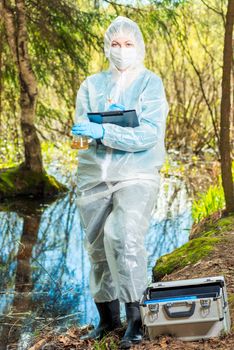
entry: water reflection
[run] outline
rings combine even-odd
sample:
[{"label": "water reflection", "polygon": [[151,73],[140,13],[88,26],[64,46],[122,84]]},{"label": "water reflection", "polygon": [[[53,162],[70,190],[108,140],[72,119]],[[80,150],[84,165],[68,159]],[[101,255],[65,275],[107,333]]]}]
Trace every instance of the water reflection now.
[{"label": "water reflection", "polygon": [[[47,326],[58,327],[66,327],[76,323],[81,325],[92,322],[97,323],[97,314],[89,292],[88,278],[89,272],[89,264],[87,255],[83,248],[83,235],[75,202],[76,195],[74,189],[65,196],[52,203],[26,203],[10,208],[5,212],[0,212],[0,245],[1,249],[0,268],[0,350],[6,349],[9,344],[8,350],[13,349],[25,350],[31,335]],[[149,282],[151,278],[151,269],[158,257],[170,251],[186,242],[192,222],[191,217],[191,206],[188,199],[184,183],[179,179],[171,177],[162,179],[157,205],[146,241],[146,246],[149,253]]]}]

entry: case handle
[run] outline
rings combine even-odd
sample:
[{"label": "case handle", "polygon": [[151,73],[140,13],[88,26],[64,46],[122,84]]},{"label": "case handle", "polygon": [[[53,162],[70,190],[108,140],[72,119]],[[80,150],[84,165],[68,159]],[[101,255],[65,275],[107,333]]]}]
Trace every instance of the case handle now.
[{"label": "case handle", "polygon": [[[172,312],[168,309],[173,305],[171,304],[164,304],[163,306],[166,313],[168,317],[172,318],[189,317],[193,315],[195,310],[195,302],[192,302],[191,304],[191,308],[187,311]],[[185,304],[187,304],[186,302]]]}]

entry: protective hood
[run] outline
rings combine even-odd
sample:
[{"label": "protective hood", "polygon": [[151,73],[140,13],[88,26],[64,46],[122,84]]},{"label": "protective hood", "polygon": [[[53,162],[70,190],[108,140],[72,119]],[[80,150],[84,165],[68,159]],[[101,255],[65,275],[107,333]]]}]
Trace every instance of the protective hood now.
[{"label": "protective hood", "polygon": [[[128,67],[134,68],[143,63],[145,54],[145,47],[143,37],[140,29],[138,25],[133,21],[126,17],[118,16],[110,25],[107,30],[104,36],[104,49],[106,57],[108,58],[111,64],[111,68],[114,64],[114,66],[121,69],[130,68]],[[111,48],[111,41],[120,36],[124,36],[134,42],[135,48],[133,49],[116,49]],[[131,64],[127,63],[131,62]]]}]

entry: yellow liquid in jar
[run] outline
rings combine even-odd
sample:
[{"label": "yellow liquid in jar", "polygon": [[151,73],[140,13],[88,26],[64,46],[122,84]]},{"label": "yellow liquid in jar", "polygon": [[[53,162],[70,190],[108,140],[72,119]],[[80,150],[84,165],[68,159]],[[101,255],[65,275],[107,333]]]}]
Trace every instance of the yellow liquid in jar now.
[{"label": "yellow liquid in jar", "polygon": [[76,149],[85,150],[89,148],[88,139],[87,137],[76,137],[78,138],[73,138],[72,142],[71,143],[71,147],[72,149]]}]

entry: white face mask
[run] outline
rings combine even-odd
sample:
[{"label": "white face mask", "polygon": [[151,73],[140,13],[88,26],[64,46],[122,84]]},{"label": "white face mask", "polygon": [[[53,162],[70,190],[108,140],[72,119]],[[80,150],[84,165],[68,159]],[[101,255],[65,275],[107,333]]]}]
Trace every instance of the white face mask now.
[{"label": "white face mask", "polygon": [[110,52],[110,60],[117,68],[121,69],[125,69],[129,67],[130,65],[134,65],[136,63],[137,57],[137,53],[136,48],[132,47],[133,48],[129,48],[123,47],[125,48],[115,47],[111,47]]}]

